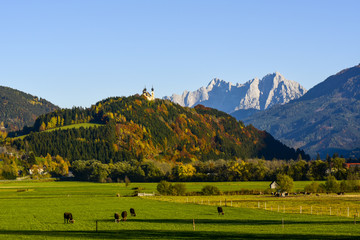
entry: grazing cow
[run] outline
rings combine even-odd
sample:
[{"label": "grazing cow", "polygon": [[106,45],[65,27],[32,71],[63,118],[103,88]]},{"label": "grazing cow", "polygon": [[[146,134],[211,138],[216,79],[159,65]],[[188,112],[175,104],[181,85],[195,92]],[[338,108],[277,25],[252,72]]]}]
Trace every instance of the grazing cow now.
[{"label": "grazing cow", "polygon": [[75,221],[73,218],[72,213],[66,212],[64,214],[64,223],[74,223]]},{"label": "grazing cow", "polygon": [[132,216],[136,217],[134,216],[136,216],[135,210],[132,208],[130,208],[131,217]]},{"label": "grazing cow", "polygon": [[120,222],[120,215],[117,213],[115,213],[114,216],[115,222]]},{"label": "grazing cow", "polygon": [[224,215],[224,213],[222,207],[217,207],[218,212],[219,216],[220,214]]},{"label": "grazing cow", "polygon": [[126,221],[127,219],[127,213],[128,212],[124,211],[121,213],[122,219],[122,221]]}]

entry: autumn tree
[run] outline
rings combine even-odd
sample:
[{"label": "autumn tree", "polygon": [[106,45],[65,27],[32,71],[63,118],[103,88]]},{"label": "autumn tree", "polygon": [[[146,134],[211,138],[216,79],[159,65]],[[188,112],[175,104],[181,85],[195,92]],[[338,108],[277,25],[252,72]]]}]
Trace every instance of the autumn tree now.
[{"label": "autumn tree", "polygon": [[281,192],[291,192],[294,186],[294,184],[293,179],[289,176],[285,174],[279,174],[278,173],[276,183],[277,181],[278,186],[277,190]]}]

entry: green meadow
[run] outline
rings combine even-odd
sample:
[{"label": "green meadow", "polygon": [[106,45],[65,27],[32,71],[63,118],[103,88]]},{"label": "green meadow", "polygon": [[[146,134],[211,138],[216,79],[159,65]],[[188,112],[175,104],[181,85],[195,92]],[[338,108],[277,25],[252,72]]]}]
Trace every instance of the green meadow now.
[{"label": "green meadow", "polygon": [[[134,191],[130,188],[139,187],[145,188],[145,192],[156,192],[156,183],[132,183],[127,187],[122,183],[54,182],[19,181],[15,182],[0,182],[0,239],[280,239],[360,239],[360,223],[354,225],[354,218],[334,215],[298,214],[265,209],[263,203],[260,208],[236,205],[237,200],[250,201],[274,201],[275,197],[267,196],[216,196],[208,197],[202,196],[190,197],[129,197]],[[222,191],[240,189],[250,185],[261,189],[270,183],[267,182],[234,183],[211,183],[218,186]],[[342,199],[341,197],[320,195],[316,200],[329,207],[333,201],[348,202],[350,197]],[[120,212],[127,210],[129,219],[125,222],[115,223],[113,217],[115,212]],[[189,191],[199,191],[205,185],[209,183],[185,183]],[[75,220],[75,224],[64,224],[63,217],[63,212],[71,212]],[[283,200],[302,204],[310,200],[306,197],[299,196]],[[225,215],[218,215],[216,208],[221,200]],[[136,209],[137,217],[131,217],[128,210],[132,207]],[[355,205],[359,200],[356,195],[354,199]],[[227,206],[224,206],[224,198],[227,198]],[[209,201],[210,205],[205,204]]]}]

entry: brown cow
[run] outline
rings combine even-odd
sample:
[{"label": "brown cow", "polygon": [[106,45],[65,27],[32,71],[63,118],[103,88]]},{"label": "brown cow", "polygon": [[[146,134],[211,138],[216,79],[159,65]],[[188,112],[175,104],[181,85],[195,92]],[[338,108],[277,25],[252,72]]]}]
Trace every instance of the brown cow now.
[{"label": "brown cow", "polygon": [[132,208],[130,208],[131,217],[132,216],[136,217],[134,216],[136,216],[135,210]]},{"label": "brown cow", "polygon": [[64,223],[74,223],[75,221],[73,218],[72,213],[66,212],[64,214]]},{"label": "brown cow", "polygon": [[128,212],[124,211],[121,213],[122,219],[122,221],[126,221],[127,219],[127,213]]},{"label": "brown cow", "polygon": [[217,207],[218,212],[219,216],[220,214],[224,215],[224,213],[222,207]]},{"label": "brown cow", "polygon": [[115,222],[120,222],[120,215],[117,213],[114,214]]}]

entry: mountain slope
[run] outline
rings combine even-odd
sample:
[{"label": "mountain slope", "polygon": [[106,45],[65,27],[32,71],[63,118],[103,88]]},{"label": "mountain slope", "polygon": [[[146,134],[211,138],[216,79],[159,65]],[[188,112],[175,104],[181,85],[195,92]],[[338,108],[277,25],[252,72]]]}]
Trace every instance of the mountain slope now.
[{"label": "mountain slope", "polygon": [[278,73],[269,74],[261,79],[256,78],[247,82],[244,84],[238,84],[234,85],[219,79],[214,79],[209,83],[207,87],[203,87],[193,92],[186,91],[181,95],[174,94],[170,97],[164,97],[183,106],[192,107],[201,104],[205,106],[214,108],[228,113],[232,113],[237,111],[250,109],[255,110],[264,110],[274,105],[287,103],[291,100],[301,97],[306,91],[301,85],[293,81],[285,79],[282,75]]},{"label": "mountain slope", "polygon": [[[104,162],[114,162],[135,159],[151,159],[186,162],[198,160],[221,159],[226,159],[259,157],[285,159],[296,159],[300,153],[304,158],[308,158],[304,153],[287,147],[267,133],[245,125],[226,113],[199,105],[194,108],[185,108],[166,100],[147,101],[143,96],[134,96],[126,98],[110,98],[100,102],[87,109],[76,108],[59,110],[39,117],[36,121],[32,130],[36,132],[28,135],[23,139],[18,139],[13,142],[19,149],[27,147],[38,155],[60,155],[70,160],[85,159],[97,159]],[[81,122],[95,122],[104,124],[103,127],[60,130],[41,132],[45,130]]]},{"label": "mountain slope", "polygon": [[47,113],[58,109],[58,107],[44,99],[39,99],[36,97],[26,93],[7,87],[0,86],[0,122],[4,122],[4,126],[8,131],[12,131],[21,129],[25,126],[32,126],[35,120],[39,115]]},{"label": "mountain slope", "polygon": [[315,155],[318,151],[323,157],[327,153],[331,154],[337,152],[346,156],[354,156],[359,157],[360,137],[360,65],[344,70],[328,78],[308,91],[303,97],[282,106],[276,106],[266,111],[258,113],[245,120],[246,125],[250,123],[256,127],[267,131],[288,145],[297,148],[302,148],[309,153]]}]

